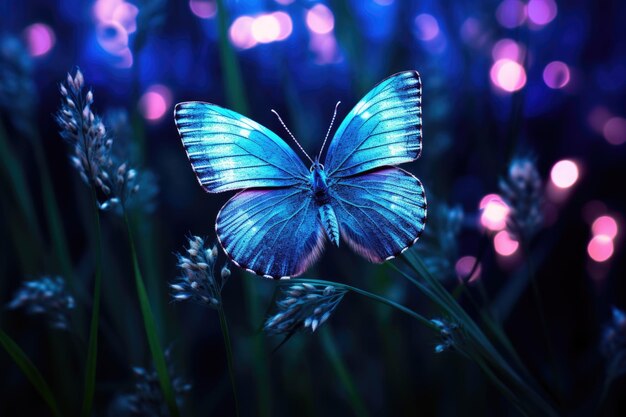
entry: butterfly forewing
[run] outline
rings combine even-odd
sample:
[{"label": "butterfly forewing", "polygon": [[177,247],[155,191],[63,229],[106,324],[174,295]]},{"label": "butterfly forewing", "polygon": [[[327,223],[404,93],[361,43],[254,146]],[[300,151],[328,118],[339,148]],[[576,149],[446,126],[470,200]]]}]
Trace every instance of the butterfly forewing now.
[{"label": "butterfly forewing", "polygon": [[213,104],[198,102],[186,102],[177,104],[175,112],[175,121],[185,149],[198,180],[207,192],[218,192],[256,187],[282,187],[300,184],[307,180],[308,170],[290,147],[272,131],[238,113]]},{"label": "butterfly forewing", "polygon": [[329,176],[346,177],[380,167],[410,162],[418,157],[421,151],[422,126],[421,111],[421,81],[417,71],[406,71],[394,75],[384,80],[375,87],[353,108],[340,125],[328,149],[324,165]]},{"label": "butterfly forewing", "polygon": [[308,266],[318,258],[323,244],[323,232],[317,217],[318,209],[311,197],[308,189],[297,187],[257,190],[246,190],[239,193],[226,203],[217,216],[216,231],[221,245],[229,256],[241,267],[258,274],[277,279],[297,275],[305,271]]},{"label": "butterfly forewing", "polygon": [[426,200],[424,190],[419,180],[408,172],[394,167],[388,167],[352,177],[340,179],[333,185],[332,204],[337,216],[342,236],[352,248],[370,261],[379,263],[398,255],[416,242],[425,227],[426,209]]}]

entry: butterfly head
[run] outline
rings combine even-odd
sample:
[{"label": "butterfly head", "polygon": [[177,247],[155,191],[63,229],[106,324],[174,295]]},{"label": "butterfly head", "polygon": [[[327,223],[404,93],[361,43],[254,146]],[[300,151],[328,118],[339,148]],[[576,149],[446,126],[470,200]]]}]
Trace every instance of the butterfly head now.
[{"label": "butterfly head", "polygon": [[324,165],[319,162],[319,157],[320,156],[316,157],[312,164],[310,168],[310,172],[313,173],[316,171],[324,171]]}]

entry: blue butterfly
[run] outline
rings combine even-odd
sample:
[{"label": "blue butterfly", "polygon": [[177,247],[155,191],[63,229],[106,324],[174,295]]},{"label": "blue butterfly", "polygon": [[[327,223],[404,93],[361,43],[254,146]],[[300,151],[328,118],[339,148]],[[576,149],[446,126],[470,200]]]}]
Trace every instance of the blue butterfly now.
[{"label": "blue butterfly", "polygon": [[416,160],[421,152],[421,81],[417,71],[405,71],[391,76],[374,87],[350,112],[338,128],[330,144],[323,165],[320,159],[332,122],[318,156],[313,160],[300,148],[312,164],[308,169],[290,147],[273,132],[240,114],[213,104],[198,102],[184,102],[176,105],[175,120],[184,147],[200,185],[208,192],[215,193],[236,190],[242,190],[228,201],[218,213],[215,226],[219,243],[234,263],[251,272],[270,278],[286,278],[303,273],[320,255],[326,238],[338,246],[341,237],[357,252],[372,262],[380,263],[397,256],[416,242],[425,227],[426,209],[425,193],[420,181],[410,173],[392,166]]}]

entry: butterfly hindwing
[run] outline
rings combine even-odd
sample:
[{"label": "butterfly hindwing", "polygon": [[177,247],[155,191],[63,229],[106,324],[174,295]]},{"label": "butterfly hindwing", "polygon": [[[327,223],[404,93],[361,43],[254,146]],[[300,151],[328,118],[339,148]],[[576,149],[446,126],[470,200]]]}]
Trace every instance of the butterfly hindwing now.
[{"label": "butterfly hindwing", "polygon": [[332,204],[337,216],[342,236],[352,248],[370,261],[379,263],[397,256],[417,241],[425,226],[426,210],[426,202],[424,190],[419,180],[408,172],[394,167],[388,167],[352,177],[338,179],[332,186]]},{"label": "butterfly hindwing", "polygon": [[421,110],[421,82],[419,74],[415,71],[406,71],[391,76],[377,85],[350,111],[337,130],[329,146],[324,164],[327,175],[337,177],[346,177],[384,166],[401,164],[416,159],[421,151],[422,127]]},{"label": "butterfly hindwing", "polygon": [[175,121],[185,149],[198,180],[207,192],[218,192],[256,187],[282,187],[294,185],[306,180],[309,172],[289,146],[273,132],[248,118],[240,114],[213,104],[201,102],[184,102],[177,105],[175,111]]},{"label": "butterfly hindwing", "polygon": [[240,266],[260,275],[277,279],[297,275],[305,271],[307,267],[319,257],[324,240],[322,228],[317,218],[317,208],[307,188],[295,187],[275,189],[243,190],[226,203],[217,216],[216,225],[216,232],[221,245],[230,258]]}]

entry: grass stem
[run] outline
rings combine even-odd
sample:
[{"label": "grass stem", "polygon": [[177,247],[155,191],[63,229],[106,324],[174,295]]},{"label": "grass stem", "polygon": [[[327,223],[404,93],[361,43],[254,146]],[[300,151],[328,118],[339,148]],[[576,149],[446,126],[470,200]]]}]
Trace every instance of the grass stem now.
[{"label": "grass stem", "polygon": [[180,416],[167,365],[164,353],[159,341],[156,323],[154,318],[141,272],[130,223],[128,219],[128,215],[124,211],[124,219],[127,230],[130,247],[136,286],[145,329],[148,342],[155,368],[156,369],[162,391],[171,416],[176,417]]},{"label": "grass stem", "polygon": [[241,416],[240,415],[239,405],[237,392],[233,357],[232,346],[226,316],[224,311],[223,304],[221,300],[219,300],[219,305],[218,310],[221,330],[224,341],[227,357],[227,363],[232,390],[235,406],[235,412],[237,417]]},{"label": "grass stem", "polygon": [[93,232],[96,236],[95,241],[96,245],[95,256],[95,271],[92,312],[85,369],[84,390],[84,395],[81,410],[81,417],[87,417],[91,416],[95,390],[98,347],[98,334],[100,314],[101,289],[102,273],[102,241],[100,219],[99,208],[95,189],[91,188],[94,213],[94,227]]}]

